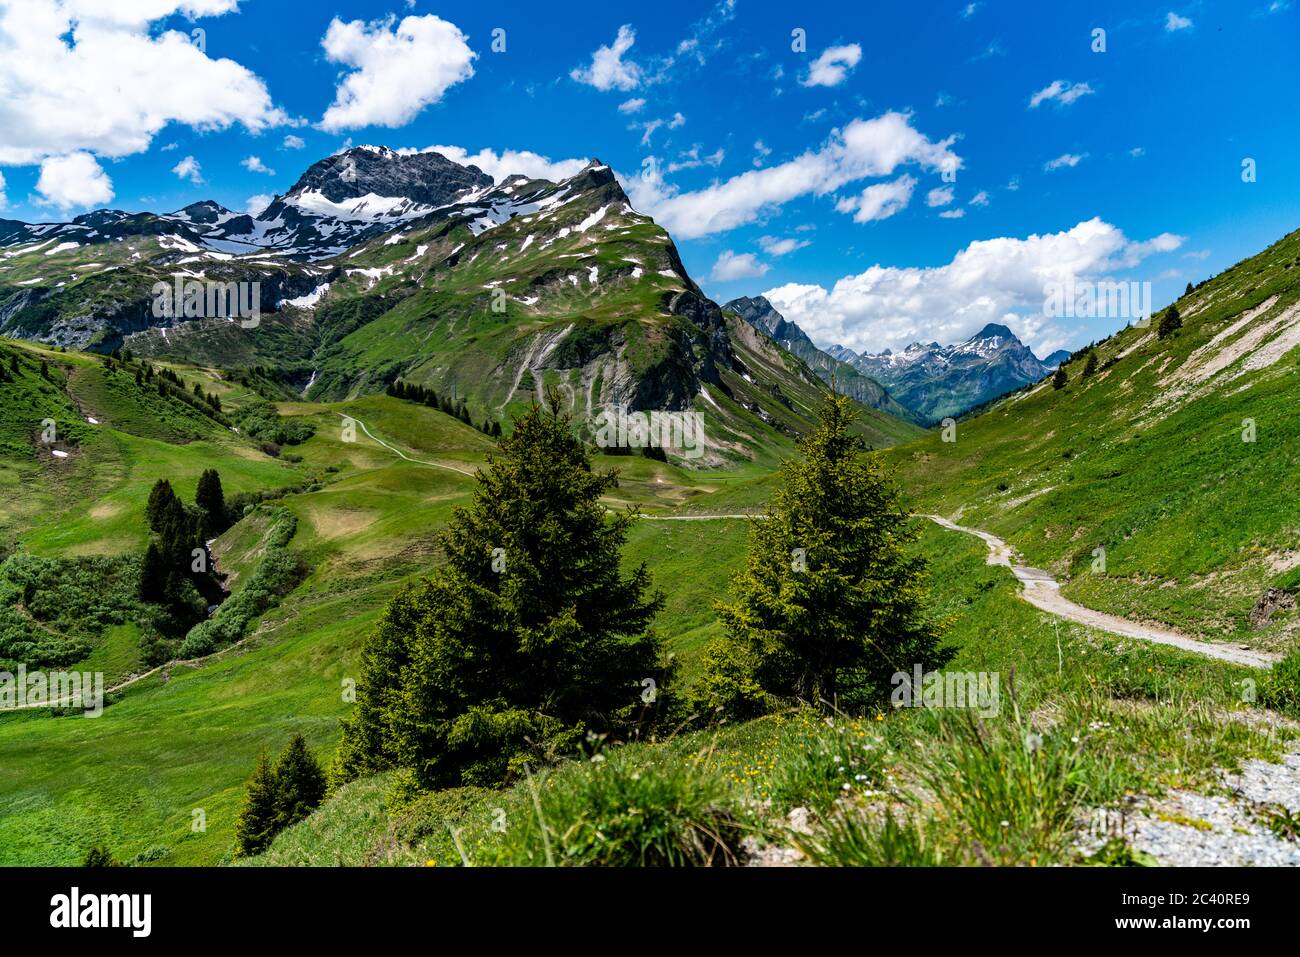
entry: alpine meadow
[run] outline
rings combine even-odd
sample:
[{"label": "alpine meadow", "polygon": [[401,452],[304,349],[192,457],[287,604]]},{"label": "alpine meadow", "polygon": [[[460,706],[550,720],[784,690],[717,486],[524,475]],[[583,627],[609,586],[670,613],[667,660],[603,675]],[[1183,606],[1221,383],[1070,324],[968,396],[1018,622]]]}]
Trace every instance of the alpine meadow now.
[{"label": "alpine meadow", "polygon": [[[1071,912],[1070,925],[1248,919],[1243,869],[1300,866],[1300,132],[1284,105],[1300,79],[1300,7],[1290,3],[942,3],[893,10],[732,0],[589,8],[561,19],[531,7],[344,0],[329,7],[250,0],[0,0],[0,866],[52,876],[74,928],[77,892],[150,889],[161,931],[169,893],[237,892],[258,914],[310,900],[382,906],[341,869],[289,890],[256,884],[268,868],[442,868],[435,884],[405,884],[413,903],[471,887],[460,867],[497,868],[511,895],[531,895],[533,867],[926,868],[993,875],[944,896],[1051,911],[1079,868],[1125,868]],[[1132,868],[1209,868],[1222,878],[1135,885]],[[869,886],[873,901],[924,907],[899,875]],[[1150,911],[1119,894],[1155,886],[1171,897]],[[1042,883],[1009,883],[1025,868],[1049,868]],[[1200,908],[1172,891],[1215,892]]]}]

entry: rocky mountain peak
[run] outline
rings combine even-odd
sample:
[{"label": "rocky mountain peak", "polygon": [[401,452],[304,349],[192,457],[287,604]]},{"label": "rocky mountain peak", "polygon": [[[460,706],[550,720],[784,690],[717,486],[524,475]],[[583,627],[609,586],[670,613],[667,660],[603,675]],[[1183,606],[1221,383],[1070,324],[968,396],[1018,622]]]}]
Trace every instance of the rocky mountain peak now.
[{"label": "rocky mountain peak", "polygon": [[493,186],[493,179],[476,166],[458,164],[435,152],[399,153],[386,147],[363,146],[352,148],[319,161],[308,168],[286,195],[292,199],[309,192],[318,193],[334,204],[371,195],[386,197],[402,197],[430,206],[443,205],[470,191]]}]

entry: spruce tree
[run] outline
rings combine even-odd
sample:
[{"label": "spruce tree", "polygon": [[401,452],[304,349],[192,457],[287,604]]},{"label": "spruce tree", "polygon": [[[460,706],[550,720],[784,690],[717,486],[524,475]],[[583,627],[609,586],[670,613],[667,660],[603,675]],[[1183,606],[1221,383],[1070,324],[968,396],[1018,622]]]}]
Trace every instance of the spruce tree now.
[{"label": "spruce tree", "polygon": [[364,648],[356,711],[344,723],[344,737],[334,771],[336,781],[394,766],[411,768],[424,786],[495,783],[521,770],[524,760],[573,751],[587,732],[626,732],[645,709],[645,678],[662,690],[668,677],[658,638],[648,627],[662,603],[643,564],[624,575],[620,554],[635,518],[628,512],[609,514],[599,498],[618,484],[615,471],[592,471],[588,453],[553,393],[546,409],[533,405],[488,459],[468,507],[457,508],[440,541],[448,561],[430,579],[392,600]]},{"label": "spruce tree", "polygon": [[[849,398],[829,392],[819,414],[819,426],[799,442],[803,459],[782,465],[783,486],[775,492],[764,520],[753,522],[745,568],[732,582],[731,601],[716,604],[729,647],[713,649],[713,678],[732,688],[747,683],[741,665],[752,669],[752,681],[773,699],[798,699],[821,706],[854,709],[884,700],[891,689],[891,677],[918,664],[930,671],[951,659],[951,652],[939,645],[942,627],[926,613],[925,561],[910,548],[918,536],[896,486],[850,428],[856,417]],[[714,702],[728,709],[732,702]]]},{"label": "spruce tree", "polygon": [[1057,367],[1052,379],[1052,385],[1055,390],[1063,389],[1068,384],[1068,376],[1064,364]]},{"label": "spruce tree", "polygon": [[169,572],[165,559],[157,544],[151,541],[147,547],[141,569],[139,596],[141,600],[148,603],[161,604],[165,599],[166,583]]},{"label": "spruce tree", "polygon": [[224,494],[219,474],[216,469],[207,469],[202,473],[198,482],[195,502],[204,514],[203,536],[214,537],[224,531],[227,526]]},{"label": "spruce tree", "polygon": [[145,510],[145,516],[150,529],[156,532],[160,529],[162,519],[171,502],[176,501],[176,496],[168,480],[160,479],[155,482],[148,498]]},{"label": "spruce tree", "polygon": [[1158,327],[1158,337],[1163,340],[1182,327],[1181,317],[1175,305],[1170,305],[1161,318]]},{"label": "spruce tree", "polygon": [[1082,374],[1084,378],[1092,376],[1097,370],[1098,365],[1095,351],[1089,350],[1088,357]]},{"label": "spruce tree", "polygon": [[277,787],[277,831],[289,826],[306,817],[321,804],[326,792],[325,774],[301,734],[295,734],[276,762],[273,771]]},{"label": "spruce tree", "polygon": [[279,788],[274,770],[265,752],[261,752],[249,783],[244,805],[235,821],[236,856],[252,856],[266,849],[276,835],[279,819]]}]

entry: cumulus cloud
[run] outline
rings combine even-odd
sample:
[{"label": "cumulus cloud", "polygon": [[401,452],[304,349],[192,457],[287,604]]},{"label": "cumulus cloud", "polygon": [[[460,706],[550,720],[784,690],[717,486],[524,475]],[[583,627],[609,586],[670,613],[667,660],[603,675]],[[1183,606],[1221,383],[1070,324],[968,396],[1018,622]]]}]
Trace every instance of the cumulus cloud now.
[{"label": "cumulus cloud", "polygon": [[636,62],[622,59],[635,43],[636,34],[629,24],[620,26],[613,44],[609,46],[602,45],[593,54],[590,66],[586,68],[575,68],[570,73],[570,77],[577,82],[591,86],[603,92],[613,89],[624,91],[632,90],[640,84],[643,74],[642,68]]},{"label": "cumulus cloud", "polygon": [[178,12],[194,18],[234,11],[237,0],[158,0],[106,3],[95,0],[45,0],[39,3],[2,1],[0,10],[0,165],[28,165],[82,151],[113,158],[144,152],[156,134],[172,121],[202,129],[224,129],[238,122],[254,132],[290,121],[274,104],[261,78],[231,59],[211,59],[182,32],[156,30],[155,23]]},{"label": "cumulus cloud", "polygon": [[1095,93],[1088,83],[1074,83],[1064,80],[1055,80],[1046,87],[1034,93],[1031,97],[1029,103],[1029,108],[1036,108],[1045,102],[1055,102],[1063,106],[1067,106],[1084,96]]},{"label": "cumulus cloud", "polygon": [[[951,150],[955,135],[935,142],[912,127],[910,114],[889,112],[870,120],[855,119],[842,129],[836,129],[820,148],[809,150],[787,162],[750,171],[695,191],[681,192],[655,171],[623,183],[637,208],[652,215],[662,225],[679,238],[695,238],[743,226],[799,197],[828,195],[856,181],[891,176],[900,165],[913,164],[932,171],[959,170],[963,160]],[[864,196],[840,202],[841,212],[862,211]],[[877,217],[857,218],[861,223]]]},{"label": "cumulus cloud", "polygon": [[719,256],[712,269],[711,278],[716,281],[725,281],[760,277],[766,274],[770,268],[767,264],[759,262],[753,253],[737,254],[730,250],[725,250]]},{"label": "cumulus cloud", "polygon": [[771,236],[762,236],[759,240],[760,248],[769,255],[780,257],[810,245],[810,241],[791,238],[779,238]]},{"label": "cumulus cloud", "polygon": [[854,43],[830,47],[823,51],[812,63],[806,76],[800,79],[801,84],[808,87],[819,86],[834,87],[844,82],[861,60],[862,52],[860,45]]},{"label": "cumulus cloud", "polygon": [[618,105],[618,110],[623,113],[628,114],[639,112],[646,104],[646,99],[638,97],[636,98],[631,98]]},{"label": "cumulus cloud", "polygon": [[200,185],[204,182],[201,172],[201,164],[192,156],[187,155],[171,170],[177,177],[188,180],[195,185]]},{"label": "cumulus cloud", "polygon": [[957,208],[958,209],[945,210],[939,213],[939,218],[950,219],[959,219],[965,217],[965,209],[961,208]]},{"label": "cumulus cloud", "polygon": [[786,318],[797,323],[820,345],[840,343],[857,350],[899,349],[916,340],[950,342],[963,341],[989,321],[1006,324],[1037,348],[1063,342],[1068,332],[1047,321],[1043,314],[1044,288],[1048,282],[1095,281],[1118,270],[1132,268],[1154,253],[1176,250],[1185,239],[1167,233],[1142,242],[1131,241],[1118,228],[1096,217],[1062,232],[1018,238],[997,238],[972,242],[944,266],[904,268],[875,265],[861,273],[840,278],[830,289],[814,284],[785,284],[763,293]]},{"label": "cumulus cloud", "polygon": [[889,218],[904,209],[908,205],[917,182],[914,177],[906,174],[891,182],[876,184],[868,187],[858,196],[843,198],[837,202],[837,210],[846,214],[852,212],[855,222],[863,223]]},{"label": "cumulus cloud", "polygon": [[926,205],[932,208],[949,205],[954,201],[954,189],[950,186],[945,186],[932,189],[927,193],[926,200]]},{"label": "cumulus cloud", "polygon": [[1167,13],[1165,24],[1165,30],[1168,32],[1174,32],[1190,28],[1194,25],[1191,19],[1171,11]]},{"label": "cumulus cloud", "polygon": [[248,157],[240,163],[251,172],[262,173],[269,175],[275,175],[275,170],[267,167],[260,158],[254,155]]},{"label": "cumulus cloud", "polygon": [[1071,168],[1075,167],[1085,158],[1087,154],[1075,154],[1067,153],[1048,161],[1044,165],[1044,170],[1048,172],[1063,168]]},{"label": "cumulus cloud", "polygon": [[301,149],[305,147],[305,141],[299,136],[293,134],[289,134],[284,137],[281,149]]},{"label": "cumulus cloud", "polygon": [[969,202],[969,205],[981,207],[989,205],[990,197],[987,191],[980,191],[974,195]]},{"label": "cumulus cloud", "polygon": [[[499,153],[489,148],[484,148],[475,153],[471,153],[463,147],[451,145],[438,145],[428,147],[419,152],[436,152],[458,164],[476,166],[499,183],[510,175],[519,174],[529,177],[557,181],[573,176],[584,168],[588,161],[584,159],[565,159],[553,161],[548,157],[526,150],[505,149]],[[414,150],[398,150],[408,153]]]},{"label": "cumulus cloud", "polygon": [[113,199],[114,193],[110,179],[93,156],[86,152],[75,152],[64,156],[48,158],[41,163],[40,174],[36,187],[44,204],[57,206],[61,209],[84,208],[106,204]]},{"label": "cumulus cloud", "polygon": [[477,56],[467,44],[465,35],[453,24],[432,14],[407,17],[397,23],[394,16],[370,22],[332,20],[321,43],[328,60],[352,68],[337,88],[334,103],[327,109],[319,125],[324,131],[335,132],[369,126],[399,127],[408,123],[424,108],[439,101],[449,88],[474,76],[473,61]]}]

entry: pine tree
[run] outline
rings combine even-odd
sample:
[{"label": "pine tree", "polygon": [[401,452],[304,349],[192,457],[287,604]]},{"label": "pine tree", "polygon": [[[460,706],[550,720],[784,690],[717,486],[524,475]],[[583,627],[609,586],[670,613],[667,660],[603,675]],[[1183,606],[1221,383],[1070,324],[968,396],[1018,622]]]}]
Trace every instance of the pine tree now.
[{"label": "pine tree", "polygon": [[273,770],[277,785],[277,831],[287,827],[306,817],[319,806],[325,796],[326,786],[325,774],[301,735],[296,733],[277,760]]},{"label": "pine tree", "polygon": [[1184,296],[1190,295],[1193,292],[1194,288],[1193,284],[1189,281],[1186,285]]},{"label": "pine tree", "polygon": [[97,844],[90,848],[81,866],[88,868],[96,867],[117,867],[121,866],[107,846]]},{"label": "pine tree", "polygon": [[[714,649],[712,679],[724,678],[732,686],[745,683],[738,664],[752,668],[752,679],[769,696],[844,708],[859,708],[887,697],[894,673],[911,670],[917,664],[930,671],[952,658],[950,650],[938,646],[943,627],[926,613],[925,560],[910,551],[917,535],[898,490],[850,428],[856,417],[849,398],[829,392],[819,414],[819,426],[798,443],[804,459],[782,465],[783,486],[773,495],[765,520],[753,523],[745,569],[732,582],[732,601],[716,604],[728,647]],[[729,709],[731,702],[713,702]]]},{"label": "pine tree", "polygon": [[202,473],[198,482],[195,502],[204,513],[204,523],[203,534],[205,538],[214,537],[224,531],[227,527],[226,510],[223,490],[219,474],[216,469],[207,469]]},{"label": "pine tree", "polygon": [[1097,370],[1098,364],[1095,351],[1089,350],[1088,357],[1082,374],[1084,378],[1092,376]]},{"label": "pine tree", "polygon": [[1182,327],[1181,317],[1175,305],[1170,305],[1161,318],[1158,327],[1158,337],[1163,340],[1175,332]]},{"label": "pine tree", "polygon": [[1057,367],[1052,379],[1052,385],[1055,391],[1062,389],[1068,384],[1068,376],[1064,364]]},{"label": "pine tree", "polygon": [[279,819],[278,799],[279,789],[277,778],[266,753],[262,752],[248,786],[245,803],[236,820],[235,829],[237,856],[252,856],[268,848],[276,833]]},{"label": "pine tree", "polygon": [[618,485],[615,471],[593,472],[585,446],[576,438],[555,394],[544,409],[533,405],[490,456],[468,506],[456,509],[440,543],[448,559],[430,579],[392,600],[364,648],[356,711],[344,723],[344,737],[333,774],[336,782],[394,765],[412,769],[423,785],[495,783],[520,770],[525,759],[572,751],[587,731],[620,733],[644,711],[641,682],[650,677],[661,690],[669,677],[658,638],[647,628],[662,604],[644,564],[623,575],[620,554],[635,518],[625,511],[609,516],[600,497]]}]

